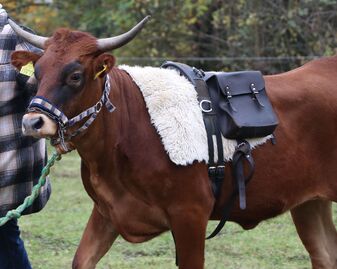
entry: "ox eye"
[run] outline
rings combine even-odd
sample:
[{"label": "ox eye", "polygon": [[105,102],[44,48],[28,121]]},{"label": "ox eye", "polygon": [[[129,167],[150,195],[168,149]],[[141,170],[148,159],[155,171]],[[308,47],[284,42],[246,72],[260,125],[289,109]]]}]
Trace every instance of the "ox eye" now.
[{"label": "ox eye", "polygon": [[76,71],[72,73],[68,76],[66,83],[67,81],[67,84],[73,86],[77,87],[80,86],[82,79],[82,72],[78,71]]},{"label": "ox eye", "polygon": [[79,73],[73,73],[70,78],[71,80],[76,81],[80,80],[81,78],[81,74]]}]

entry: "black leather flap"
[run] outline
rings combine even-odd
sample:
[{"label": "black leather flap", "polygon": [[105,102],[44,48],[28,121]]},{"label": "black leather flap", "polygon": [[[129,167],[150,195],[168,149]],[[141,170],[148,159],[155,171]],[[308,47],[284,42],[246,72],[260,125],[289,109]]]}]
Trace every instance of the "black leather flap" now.
[{"label": "black leather flap", "polygon": [[265,87],[264,79],[260,71],[241,71],[239,72],[226,72],[216,73],[215,75],[217,79],[219,85],[223,94],[226,96],[228,95],[228,91],[231,96],[247,94],[252,93],[254,87],[257,92],[263,90]]}]

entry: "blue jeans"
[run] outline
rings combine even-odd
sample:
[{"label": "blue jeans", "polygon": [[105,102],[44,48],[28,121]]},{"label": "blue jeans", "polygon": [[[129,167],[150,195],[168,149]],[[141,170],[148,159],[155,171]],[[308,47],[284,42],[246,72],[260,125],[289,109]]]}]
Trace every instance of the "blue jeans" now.
[{"label": "blue jeans", "polygon": [[22,240],[20,237],[20,232],[19,228],[17,224],[17,220],[10,220],[4,225],[0,227],[0,269],[32,269]]}]

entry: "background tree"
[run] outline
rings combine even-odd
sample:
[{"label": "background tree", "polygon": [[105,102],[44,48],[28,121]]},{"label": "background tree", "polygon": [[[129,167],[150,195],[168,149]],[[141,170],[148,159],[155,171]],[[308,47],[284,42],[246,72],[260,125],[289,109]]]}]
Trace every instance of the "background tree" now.
[{"label": "background tree", "polygon": [[114,52],[119,59],[119,63],[160,65],[165,59],[176,59],[206,69],[221,69],[228,70],[251,69],[259,69],[266,73],[273,73],[291,69],[316,56],[332,55],[336,53],[337,41],[336,33],[337,29],[337,4],[335,0],[191,0],[184,1],[134,0],[127,1],[119,0],[75,0],[69,1],[55,0],[50,4],[46,4],[42,1],[23,0],[19,1],[8,0],[3,4],[10,12],[12,16],[31,27],[41,34],[50,35],[56,27],[69,27],[89,32],[98,37],[103,37],[119,34],[127,30],[146,15],[151,14],[152,18],[139,37],[134,40],[130,45]]}]

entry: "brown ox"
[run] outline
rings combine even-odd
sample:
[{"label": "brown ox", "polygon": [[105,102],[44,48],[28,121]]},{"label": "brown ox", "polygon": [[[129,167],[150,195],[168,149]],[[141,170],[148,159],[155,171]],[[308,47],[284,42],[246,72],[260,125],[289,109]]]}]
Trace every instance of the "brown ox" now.
[{"label": "brown ox", "polygon": [[[19,69],[29,61],[33,61],[39,85],[38,93],[60,108],[69,117],[74,116],[94,104],[101,97],[105,74],[109,73],[111,82],[110,99],[117,108],[112,114],[103,109],[88,130],[71,140],[71,145],[76,148],[82,159],[81,169],[84,186],[94,202],[94,207],[73,262],[73,268],[94,268],[99,259],[107,252],[118,235],[131,242],[143,242],[171,229],[174,236],[180,269],[200,269],[204,267],[204,250],[206,225],[209,219],[220,219],[222,208],[232,189],[230,165],[226,168],[226,178],[220,199],[216,202],[213,197],[205,163],[195,163],[189,166],[176,166],[169,160],[158,135],[151,123],[142,95],[127,73],[114,67],[114,57],[103,52],[120,46],[131,39],[130,33],[112,40],[98,40],[86,33],[64,29],[56,31],[50,39],[26,35],[12,24],[13,28],[27,39],[45,49],[43,56],[25,52],[17,52],[12,55],[13,64]],[[236,203],[229,220],[239,223],[244,229],[251,229],[260,222],[290,210],[299,235],[310,255],[313,268],[337,268],[337,234],[332,220],[331,201],[337,201],[337,143],[335,139],[337,132],[337,56],[310,62],[295,70],[282,74],[265,77],[267,91],[280,120],[276,133],[277,146],[268,143],[253,151],[257,169],[255,175],[247,189],[247,210],[241,211]],[[56,135],[57,125],[47,117],[38,113],[28,113],[23,120],[27,132],[38,137],[52,137]],[[109,67],[94,81],[95,75],[104,64]]]}]

